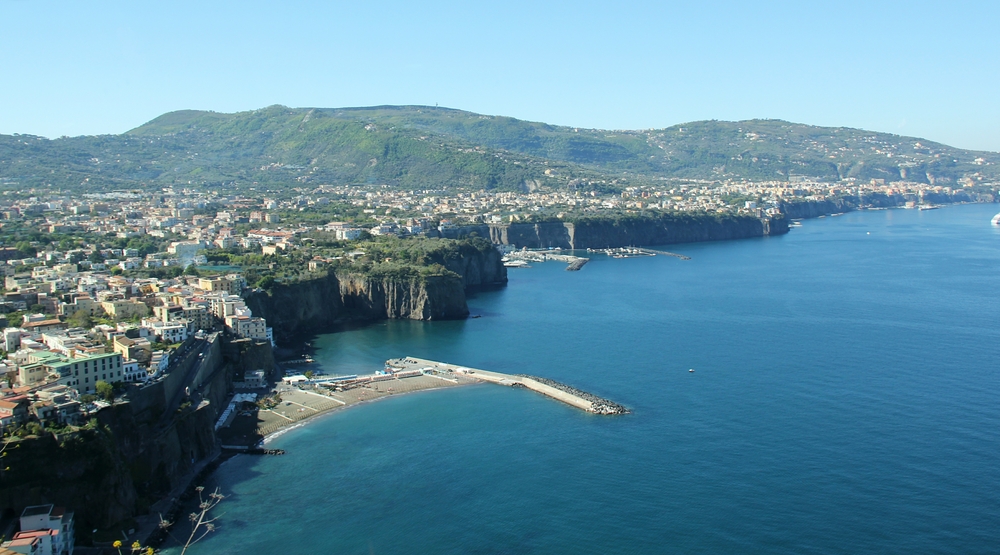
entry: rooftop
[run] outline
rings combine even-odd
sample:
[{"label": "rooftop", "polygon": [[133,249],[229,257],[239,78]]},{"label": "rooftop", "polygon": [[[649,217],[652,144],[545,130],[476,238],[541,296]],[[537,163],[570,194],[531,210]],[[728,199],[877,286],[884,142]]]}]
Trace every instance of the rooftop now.
[{"label": "rooftop", "polygon": [[43,514],[51,514],[55,505],[49,504],[45,505],[39,505],[26,507],[23,511],[21,517],[31,516],[35,516]]}]

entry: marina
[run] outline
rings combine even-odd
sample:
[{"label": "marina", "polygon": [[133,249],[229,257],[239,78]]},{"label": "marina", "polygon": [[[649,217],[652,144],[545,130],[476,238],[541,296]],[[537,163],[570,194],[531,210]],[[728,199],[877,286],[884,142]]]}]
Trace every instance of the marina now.
[{"label": "marina", "polygon": [[[563,254],[561,249],[529,250],[523,249],[510,251],[505,254],[503,260],[504,266],[511,269],[522,268],[531,268],[529,262],[535,262],[558,261],[568,263],[566,271],[578,271],[591,259],[570,254]],[[684,260],[690,260],[689,256],[671,252],[640,247],[616,247],[612,248],[587,248],[585,252],[603,254],[616,259],[659,256],[669,256]]]},{"label": "marina", "polygon": [[588,252],[604,254],[613,258],[629,258],[653,256],[661,255],[662,256],[669,256],[678,258],[682,260],[691,260],[688,256],[672,252],[657,250],[641,247],[616,247],[618,248],[595,249],[587,249]]}]

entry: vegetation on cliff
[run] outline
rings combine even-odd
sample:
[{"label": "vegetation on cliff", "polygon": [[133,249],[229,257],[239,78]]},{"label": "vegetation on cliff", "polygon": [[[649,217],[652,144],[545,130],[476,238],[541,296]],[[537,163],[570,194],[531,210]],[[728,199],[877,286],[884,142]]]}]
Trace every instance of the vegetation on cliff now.
[{"label": "vegetation on cliff", "polygon": [[480,237],[469,237],[457,240],[444,238],[379,236],[359,241],[339,241],[332,233],[316,231],[301,237],[301,248],[273,255],[263,255],[258,252],[239,248],[205,251],[208,260],[213,263],[242,267],[247,281],[251,286],[268,289],[279,283],[290,284],[330,273],[342,276],[351,275],[366,278],[386,278],[415,280],[420,283],[435,277],[465,278],[458,269],[465,259],[497,257],[497,253],[489,241]]}]

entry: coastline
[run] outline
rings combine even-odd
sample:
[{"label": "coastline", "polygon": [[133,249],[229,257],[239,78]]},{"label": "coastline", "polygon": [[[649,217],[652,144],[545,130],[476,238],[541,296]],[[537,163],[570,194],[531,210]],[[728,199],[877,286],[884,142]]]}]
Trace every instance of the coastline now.
[{"label": "coastline", "polygon": [[476,385],[483,382],[470,381],[470,382],[447,386],[443,385],[441,386],[394,393],[336,407],[321,411],[310,415],[295,423],[280,428],[263,436],[257,445],[263,446],[288,433],[319,421],[321,418],[335,413],[341,411],[371,403],[375,403],[389,398],[445,389],[449,389],[459,386],[465,386]]},{"label": "coastline", "polygon": [[446,378],[418,373],[402,376],[375,374],[354,379],[325,381],[317,380],[298,385],[280,384],[268,393],[272,401],[265,407],[257,406],[252,409],[236,410],[227,423],[218,430],[221,445],[225,450],[234,451],[260,447],[291,430],[313,421],[318,417],[341,409],[390,397],[412,393],[480,383],[481,380],[464,377]]},{"label": "coastline", "polygon": [[[707,522],[711,521],[717,511],[725,511],[731,499],[726,499],[727,495],[716,490],[716,484],[721,483],[728,485],[735,482],[732,473],[724,466],[727,461],[719,461],[718,465],[710,465],[709,457],[701,458],[696,454],[687,459],[673,460],[670,455],[678,453],[677,447],[676,436],[665,437],[650,432],[658,432],[662,434],[664,430],[677,430],[677,428],[686,428],[690,433],[685,438],[688,442],[702,441],[705,451],[710,451],[717,448],[717,444],[710,443],[701,432],[706,428],[701,427],[704,418],[714,418],[709,423],[716,430],[728,431],[734,445],[745,445],[739,441],[745,441],[745,434],[734,433],[742,430],[735,430],[731,427],[745,421],[741,418],[746,414],[744,408],[746,401],[744,396],[746,391],[753,391],[755,387],[760,388],[760,374],[771,369],[771,361],[757,353],[751,353],[756,357],[753,361],[753,368],[761,370],[756,375],[752,375],[743,368],[720,368],[721,364],[716,366],[714,358],[728,353],[711,353],[704,357],[710,362],[693,361],[689,365],[697,367],[697,374],[687,374],[688,364],[686,360],[682,360],[683,364],[679,364],[676,372],[681,372],[679,377],[670,372],[673,366],[664,363],[662,353],[652,353],[656,356],[645,360],[655,361],[651,367],[656,371],[645,372],[645,365],[637,371],[629,373],[630,378],[639,382],[630,398],[634,399],[637,397],[634,392],[639,391],[644,392],[648,391],[649,395],[634,402],[639,408],[654,407],[645,410],[645,414],[624,426],[616,426],[600,438],[608,437],[616,449],[632,445],[639,445],[631,452],[639,457],[639,463],[632,464],[621,470],[624,479],[608,479],[594,485],[592,489],[584,489],[584,495],[579,495],[581,509],[577,512],[568,510],[558,513],[555,517],[568,522],[576,522],[573,518],[581,518],[584,509],[592,507],[586,503],[592,503],[595,498],[604,499],[603,495],[610,497],[622,491],[613,491],[615,487],[622,488],[622,484],[639,483],[632,491],[645,492],[642,488],[643,480],[649,477],[649,473],[644,471],[649,468],[659,468],[649,463],[658,464],[664,464],[663,460],[673,465],[672,470],[680,474],[688,473],[692,477],[688,491],[692,499],[711,491],[707,498],[707,502],[714,504],[697,515]],[[336,476],[347,476],[338,482],[345,482],[349,485],[343,490],[334,489],[338,481],[331,480],[327,482],[309,480],[315,484],[314,488],[318,490],[329,489],[331,497],[335,495],[340,497],[345,489],[349,494],[353,493],[359,497],[357,504],[346,509],[335,512],[328,517],[331,521],[344,522],[351,524],[358,522],[371,522],[375,524],[365,524],[370,528],[365,528],[357,535],[363,539],[372,537],[379,538],[392,535],[400,530],[400,523],[405,524],[404,517],[395,517],[395,511],[385,511],[385,507],[395,507],[397,502],[406,509],[406,514],[411,515],[424,506],[417,502],[408,501],[406,496],[396,492],[410,493],[410,489],[395,487],[374,488],[372,492],[364,491],[360,494],[356,494],[359,483],[363,487],[371,482],[365,482],[371,477],[365,471],[363,458],[362,462],[348,472]],[[312,444],[319,444],[328,443],[333,446],[327,451],[321,453],[335,452],[345,445],[350,446],[358,442],[357,436],[330,438],[326,437],[328,431],[342,429],[341,423],[345,417],[364,423],[368,418],[361,419],[353,417],[361,413],[344,414],[340,420],[323,424],[321,428],[314,428],[304,435],[292,436],[285,441],[276,440],[283,432],[294,429],[313,421],[319,422],[319,414],[304,420],[297,424],[292,424],[268,436],[268,441],[273,441],[272,445],[276,444],[287,445],[293,443],[304,445],[296,448],[295,457],[307,461],[327,461],[318,454],[311,451]],[[564,438],[566,433],[561,426],[547,435],[542,436],[542,440],[535,438],[545,431],[543,426],[537,426],[536,421],[528,420],[524,425],[513,428],[514,431],[508,435],[516,440],[524,441],[524,447],[519,451],[533,453],[535,449],[546,452],[550,449],[554,451],[562,446],[557,441]],[[775,379],[769,383],[775,384],[776,388],[790,387],[791,399],[801,401],[799,406],[808,414],[812,414],[816,409],[816,403],[810,403],[808,397],[804,399],[798,394],[800,385],[797,380],[790,386],[786,385],[790,376],[799,376],[798,368],[791,364],[786,368],[780,368],[770,375]],[[549,490],[541,490],[541,494],[549,494],[553,497],[561,495],[563,490],[555,489],[563,478],[558,472],[560,468],[554,464],[550,467],[539,464],[538,468],[545,470],[553,469],[541,479],[523,480],[523,489],[517,490],[531,494],[533,490],[526,486],[537,486],[541,483],[546,486],[550,483],[556,484]],[[477,479],[484,474],[475,474],[476,468],[472,468],[468,472],[464,471],[464,465],[456,464],[459,468],[463,468],[463,472],[456,477],[457,485],[455,489],[459,491],[489,491],[489,480]],[[515,356],[532,357],[532,359],[541,361],[538,365],[545,364],[549,365],[558,363],[565,364],[560,358],[553,356],[549,358],[542,358],[541,353],[551,354],[551,349],[546,350],[547,345],[541,344],[528,346],[534,350],[525,349],[524,353],[496,355],[503,363],[509,359],[515,360]],[[625,515],[621,520],[626,525],[640,523],[634,530],[639,530],[634,533],[646,542],[646,548],[655,548],[654,540],[658,539],[657,533],[660,531],[655,529],[646,536],[643,536],[642,524],[647,522],[645,519],[648,515],[640,510],[636,510]],[[408,341],[403,341],[390,333],[380,335],[374,333],[357,339],[351,338],[342,342],[344,344],[363,341],[367,344],[378,345],[377,340],[391,337],[404,346],[413,345],[423,345],[422,341],[426,341],[417,333],[412,333],[412,337],[403,337]],[[871,387],[872,381],[865,376],[863,372],[846,375],[838,370],[837,364],[830,364],[834,368],[829,375],[831,381],[839,383],[844,379],[857,377],[858,391],[858,398],[862,400],[869,399],[863,395],[867,388]],[[783,431],[789,429],[787,415],[778,413],[777,417],[769,416],[768,408],[773,408],[774,404],[769,404],[765,394],[763,402],[759,402],[760,414],[765,418],[770,418],[765,429],[768,431],[779,430]],[[718,403],[713,407],[706,407],[692,401],[707,391],[724,386],[731,391],[733,395],[714,399]],[[824,450],[822,443],[813,436],[812,440],[817,448],[811,452],[805,452],[801,449],[792,449],[784,451],[780,455],[792,458],[791,462],[787,463],[787,467],[804,466],[807,462],[794,457],[814,453],[822,454]],[[850,476],[856,476],[861,484],[870,477],[862,471],[869,469],[863,465],[860,469],[853,459],[845,457],[835,462],[844,464],[837,469],[842,472],[856,472]],[[470,342],[470,347],[449,347],[449,355],[441,357],[457,361],[475,359],[467,355],[474,349],[479,348],[483,344],[479,342]],[[234,469],[256,462],[251,459],[241,459],[242,462],[230,466],[219,472],[220,476],[224,475],[230,483],[241,484],[251,478],[235,474]],[[814,222],[824,234],[832,231],[836,228],[844,228],[845,224],[850,225],[856,218],[845,214],[846,218],[839,221],[834,218],[827,217],[825,222],[821,221]],[[437,536],[431,535],[424,536],[416,535],[417,539],[410,540],[415,534],[411,532],[405,535],[406,540],[417,546],[418,550],[427,546],[435,546],[432,541],[443,536],[447,542],[453,538],[442,534]],[[276,489],[288,487],[275,479],[267,477],[265,481],[254,482],[254,488],[246,487],[245,490],[259,490],[268,491],[271,489],[265,486],[272,486]],[[619,463],[624,457],[615,457],[613,453],[608,454],[599,448],[585,454],[591,458],[601,458],[602,462],[613,463]],[[792,328],[791,333],[803,332],[803,326],[782,326],[783,322],[771,322],[765,315],[759,321],[771,327],[767,331],[776,330],[780,332],[784,327]],[[407,408],[412,404],[426,404],[429,400],[433,404],[455,398],[440,394],[442,395],[428,398],[414,398],[404,402]],[[784,448],[776,442],[774,444],[760,445],[755,449],[761,458],[757,462],[771,460],[771,448],[780,449]],[[375,416],[399,412],[397,409],[402,405],[397,404],[395,409],[390,405],[381,406],[367,409],[366,415]],[[584,487],[590,487],[593,473],[584,473],[592,468],[586,465],[581,465],[579,473],[573,476],[582,476],[574,484],[580,484]],[[572,439],[579,438],[577,445],[590,445],[597,442],[593,440],[594,432],[584,429],[584,433],[571,437]],[[541,497],[543,503],[547,498],[541,496],[529,498],[527,494],[521,497],[529,500],[524,503],[532,503],[531,512],[538,514],[545,508],[545,504],[534,500]],[[847,489],[842,492],[829,492],[831,506],[836,509],[842,509],[840,504],[844,495],[851,495]],[[657,510],[666,511],[681,505],[681,501],[674,504],[669,503],[670,499],[663,501],[658,497],[650,496],[653,502],[662,504],[656,506]],[[532,525],[528,518],[513,522],[522,529],[526,529],[543,534],[547,532],[544,526],[546,522],[536,528],[524,528]],[[454,453],[473,452],[467,445],[451,446],[453,450],[444,454],[453,456],[448,460],[455,460],[462,464],[465,459],[453,457]],[[467,510],[474,507],[462,505],[452,513],[447,513],[445,517],[462,522],[461,514],[468,514]],[[769,250],[760,248],[751,241],[745,248],[738,249],[751,252],[745,258],[760,258],[754,255]],[[849,525],[852,521],[856,521],[856,506],[844,504],[843,511],[853,511],[847,514],[844,522]],[[644,439],[663,450],[646,456],[645,455],[644,446],[639,440]],[[388,451],[387,459],[393,460],[392,456],[398,457],[400,453],[407,454],[403,447],[408,447],[411,443],[401,443],[399,447],[392,447],[396,450]],[[606,384],[617,375],[611,375],[604,377],[595,370],[590,376],[597,376],[587,383],[596,382]],[[786,505],[791,515],[800,514],[801,507],[793,497]],[[287,461],[256,461],[281,464],[269,466],[291,467],[294,471],[297,464],[285,464],[287,463],[295,463],[294,459]],[[899,485],[890,480],[890,483],[895,484],[902,500],[906,500],[907,493],[902,486],[913,486],[912,482]],[[439,331],[435,329],[434,339],[444,344],[448,337],[445,333],[452,330]],[[378,515],[379,511],[394,513],[384,520],[372,520],[368,518],[373,514]],[[697,258],[710,262],[728,257],[728,251],[717,257],[707,256],[701,256]],[[823,308],[827,308],[831,314],[837,314],[841,307],[835,302],[831,302]],[[513,335],[498,336],[497,343],[504,346],[512,343],[510,339]],[[232,537],[234,542],[242,539],[243,530],[232,527]],[[828,403],[822,408],[829,408],[829,414],[836,418],[837,412],[836,403]],[[360,353],[356,352],[349,352],[354,357],[348,360],[352,363],[368,354],[359,349]],[[937,214],[929,213],[917,218],[918,214],[910,214],[911,218],[907,221],[921,221],[929,215],[940,215],[942,211]],[[425,474],[409,474],[403,477],[411,482],[421,479]],[[824,390],[824,381],[818,381],[814,391],[822,396]],[[501,320],[492,327],[485,330],[492,333],[495,329],[507,324],[508,321]],[[573,541],[572,533],[579,533],[575,530],[571,530],[564,535],[569,539],[560,538],[560,542]],[[878,444],[873,441],[869,442],[863,435],[859,434],[859,441],[868,443],[878,450]],[[946,504],[951,501],[950,492],[938,493]],[[501,461],[511,467],[515,467],[516,458],[512,457]],[[560,461],[570,458],[561,451],[552,457]],[[295,541],[297,537],[293,534],[279,537],[283,541]],[[484,310],[495,309],[500,303],[489,304],[483,301]],[[733,325],[737,328],[743,327],[746,323],[740,319],[734,319]],[[747,467],[754,471],[753,476],[760,476],[759,467],[752,464]],[[572,420],[564,423],[561,418],[556,421],[568,428],[575,424]],[[824,428],[821,420],[817,419],[817,428],[810,428],[805,431],[813,431]],[[248,502],[260,502],[260,497],[250,498],[250,493],[245,493]],[[571,354],[571,361],[579,363],[583,356]],[[876,462],[881,462],[880,452],[876,450],[876,454],[870,458]],[[336,347],[342,343],[335,343],[332,347],[325,347],[341,356]],[[908,415],[904,414],[896,420],[904,424],[901,429],[905,429],[905,418]],[[732,354],[733,360],[740,356],[738,349],[732,348]],[[882,221],[882,215],[872,219],[865,219],[861,222]],[[753,339],[760,337],[766,339],[773,335],[769,333],[761,333]],[[916,482],[917,486],[908,488],[910,492],[915,491],[920,491],[919,486],[920,482]],[[827,462],[818,457],[813,458],[821,466]],[[519,308],[532,305],[525,302],[513,306]],[[598,334],[582,335],[583,339],[591,339]],[[483,390],[470,390],[465,393],[475,396],[480,396],[474,392]],[[984,225],[981,215],[976,221],[975,225]],[[666,486],[658,486],[666,490],[675,483],[669,481]],[[509,514],[516,515],[508,518],[518,518],[519,512],[512,510]],[[815,239],[821,240],[824,238],[818,233],[812,233]],[[586,328],[580,326],[581,332],[586,333],[587,329],[593,329],[593,325]],[[835,354],[841,353],[834,345],[830,350]],[[716,326],[714,319],[710,317],[703,318]],[[886,414],[875,406],[876,415]],[[338,536],[347,534],[342,530],[334,531]],[[891,394],[892,378],[886,388]],[[859,235],[864,235],[867,227],[862,227]],[[559,276],[563,275],[561,268],[555,268]],[[579,295],[573,295],[566,298],[586,298]],[[753,308],[758,305],[747,303],[746,308]],[[843,253],[852,254],[852,249],[844,249]],[[755,518],[754,512],[748,511],[749,518]],[[485,319],[479,323],[485,324],[490,323],[490,319]],[[698,330],[694,330],[687,339],[695,336]],[[408,351],[421,352],[418,348],[407,349]],[[459,440],[447,440],[450,446]],[[422,490],[412,491],[414,498]],[[231,512],[230,518],[236,519],[236,512]],[[768,266],[761,264],[758,268],[766,270]],[[746,529],[753,533],[753,527],[747,525]],[[801,310],[804,315],[810,308],[805,308]],[[723,267],[724,262],[719,262],[716,267]],[[617,438],[621,435],[626,435],[620,442]],[[427,480],[428,484],[438,484],[432,480]],[[538,291],[545,292],[545,288],[537,287]],[[892,360],[889,356],[884,358],[892,364]],[[305,451],[307,444],[310,448],[308,455]],[[731,380],[740,382],[730,386]],[[496,365],[500,368],[507,368],[507,365]],[[840,493],[840,497],[834,499],[833,495]],[[609,472],[608,476],[617,477],[617,475]],[[599,376],[606,381],[597,382]],[[788,251],[788,247],[783,247],[779,250]],[[398,483],[408,484],[404,481],[392,484],[398,486]],[[375,482],[381,487],[385,482]],[[554,272],[550,272],[543,277],[551,276]],[[610,463],[606,468],[615,469]],[[855,263],[857,267],[863,267],[863,264]],[[857,302],[855,306],[861,306],[863,302]],[[729,400],[729,408],[723,403]],[[872,228],[872,236],[876,235],[874,228]],[[901,466],[905,468],[905,459],[900,459],[904,462]],[[696,356],[682,353],[681,356]],[[769,248],[774,252],[780,249],[774,248]],[[784,260],[795,260],[787,256]],[[682,329],[682,325],[676,325],[677,329]],[[466,329],[459,332],[469,334]],[[474,424],[481,424],[480,420],[476,420]],[[387,546],[381,545],[379,547],[385,550]],[[495,474],[490,474],[486,477],[492,478]],[[679,359],[681,358],[674,355],[667,355]],[[458,437],[457,433],[448,437]],[[739,452],[738,448],[734,448],[733,452]],[[959,463],[954,463],[954,467],[959,467]],[[596,344],[592,341],[587,343],[589,345]],[[392,433],[396,433],[396,429],[391,429]],[[624,526],[615,526],[620,530]],[[808,354],[807,350],[803,349],[801,351]],[[331,539],[322,538],[326,541],[332,541]],[[268,497],[262,496],[265,502]],[[521,440],[525,436],[529,440]],[[875,503],[879,501],[873,496]],[[390,544],[390,548],[398,547]],[[820,245],[824,243],[815,243],[811,244]],[[253,545],[248,539],[247,544]],[[852,221],[842,221],[848,218]],[[646,329],[639,326],[635,326],[640,329]],[[947,405],[950,407],[962,405]],[[722,544],[722,550],[727,547]],[[996,208],[989,213],[996,212]],[[527,333],[520,336],[527,337]],[[424,459],[417,459],[418,463]],[[248,472],[246,476],[253,476]],[[276,536],[280,532],[273,532]],[[334,536],[334,532],[327,535]],[[833,260],[837,257],[828,257]],[[508,357],[503,360],[499,357]],[[367,438],[370,434],[361,437]],[[776,243],[768,246],[774,247]],[[262,548],[254,546],[257,550]],[[509,293],[507,297],[513,297]],[[560,351],[557,355],[563,355]],[[587,352],[585,356],[591,356]],[[334,359],[340,363],[340,359]],[[530,368],[524,370],[530,372]],[[536,372],[544,375],[544,372]],[[467,428],[473,428],[470,424]],[[968,429],[974,429],[973,425]],[[522,444],[516,444],[519,448]],[[476,459],[470,457],[470,461]],[[967,463],[963,459],[962,464]],[[518,509],[518,505],[512,507]],[[363,507],[361,510],[355,507]],[[937,254],[935,250],[931,253]],[[709,270],[715,268],[710,266]],[[541,330],[545,328],[538,326]],[[803,474],[810,476],[807,472]],[[752,498],[748,493],[747,497]],[[491,334],[491,338],[496,336]],[[961,470],[955,468],[951,470]],[[504,513],[505,518],[508,513]],[[964,515],[959,515],[956,519]],[[430,552],[430,548],[425,548]],[[730,482],[726,483],[727,478]],[[622,348],[630,346],[626,345]],[[614,493],[606,493],[610,491]],[[825,515],[821,515],[818,519]]]}]

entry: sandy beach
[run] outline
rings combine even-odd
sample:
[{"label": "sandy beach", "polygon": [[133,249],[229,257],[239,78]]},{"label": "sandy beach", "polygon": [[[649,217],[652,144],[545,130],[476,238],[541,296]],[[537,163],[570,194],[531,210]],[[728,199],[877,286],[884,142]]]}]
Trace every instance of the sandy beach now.
[{"label": "sandy beach", "polygon": [[281,400],[277,405],[269,409],[257,408],[236,413],[229,423],[218,431],[222,445],[229,447],[252,447],[301,425],[311,418],[339,409],[398,395],[422,391],[480,383],[480,380],[458,375],[443,377],[422,374],[414,376],[388,379],[361,385],[336,388],[325,385],[294,385],[279,384],[274,388]]}]

